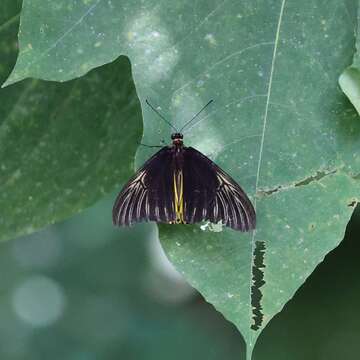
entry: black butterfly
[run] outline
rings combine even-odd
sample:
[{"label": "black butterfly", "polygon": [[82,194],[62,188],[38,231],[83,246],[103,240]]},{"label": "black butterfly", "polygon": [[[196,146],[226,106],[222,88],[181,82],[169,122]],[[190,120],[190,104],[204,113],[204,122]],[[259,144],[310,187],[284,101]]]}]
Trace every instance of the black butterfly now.
[{"label": "black butterfly", "polygon": [[[256,220],[255,210],[244,191],[234,180],[207,157],[192,147],[184,147],[183,142],[183,136],[180,132],[176,132],[171,135],[172,145],[164,146],[143,165],[124,187],[118,195],[113,208],[113,224],[123,226],[142,221],[154,221],[162,223],[179,224],[191,224],[207,220],[213,223],[221,222],[225,225],[239,231],[248,231],[255,228]],[[173,126],[147,102],[172,128]],[[185,125],[185,126],[193,120],[211,101]]]}]

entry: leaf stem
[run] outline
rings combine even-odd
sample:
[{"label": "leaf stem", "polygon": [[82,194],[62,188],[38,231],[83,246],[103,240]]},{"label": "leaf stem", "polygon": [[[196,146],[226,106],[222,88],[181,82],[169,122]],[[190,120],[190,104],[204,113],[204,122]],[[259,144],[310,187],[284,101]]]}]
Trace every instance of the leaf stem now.
[{"label": "leaf stem", "polygon": [[246,360],[251,360],[252,358],[253,346],[251,346],[248,342],[246,345]]}]

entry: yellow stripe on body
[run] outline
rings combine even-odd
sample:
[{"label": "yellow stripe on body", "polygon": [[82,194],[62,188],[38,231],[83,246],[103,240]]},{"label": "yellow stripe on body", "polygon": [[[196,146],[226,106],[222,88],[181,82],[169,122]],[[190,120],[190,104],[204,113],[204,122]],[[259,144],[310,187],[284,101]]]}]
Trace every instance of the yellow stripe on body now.
[{"label": "yellow stripe on body", "polygon": [[177,172],[179,173],[174,172],[173,180],[174,182],[174,205],[176,220],[175,218],[175,223],[185,223],[184,219],[183,206],[183,175],[182,171]]}]

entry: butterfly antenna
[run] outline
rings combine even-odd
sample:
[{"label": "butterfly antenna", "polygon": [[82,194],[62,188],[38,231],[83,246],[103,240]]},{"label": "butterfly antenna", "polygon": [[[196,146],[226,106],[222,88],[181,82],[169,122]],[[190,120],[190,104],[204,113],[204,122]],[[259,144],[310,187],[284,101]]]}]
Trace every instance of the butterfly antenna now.
[{"label": "butterfly antenna", "polygon": [[161,118],[172,128],[176,131],[174,132],[178,132],[178,131],[168,120],[163,117],[161,113],[154,108],[146,98],[146,104]]},{"label": "butterfly antenna", "polygon": [[181,133],[194,119],[199,116],[201,112],[202,113],[205,108],[213,102],[213,99],[212,99],[204,106],[203,107],[197,114],[196,114],[181,128],[179,132]]}]

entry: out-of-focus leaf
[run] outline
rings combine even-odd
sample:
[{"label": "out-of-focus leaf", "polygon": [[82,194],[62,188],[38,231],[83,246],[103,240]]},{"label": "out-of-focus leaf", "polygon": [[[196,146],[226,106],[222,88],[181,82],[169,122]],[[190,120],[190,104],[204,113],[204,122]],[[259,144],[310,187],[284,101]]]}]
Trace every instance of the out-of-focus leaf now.
[{"label": "out-of-focus leaf", "polygon": [[[82,75],[91,68],[107,62],[124,53],[130,57],[138,93],[143,104],[147,97],[179,128],[211,98],[215,99],[214,106],[204,118],[185,135],[185,142],[207,154],[241,183],[256,204],[258,223],[257,232],[243,234],[227,229],[217,232],[200,230],[199,226],[160,227],[162,243],[171,260],[190,282],[228,319],[235,323],[248,344],[248,359],[262,329],[284,305],[328,252],[339,244],[356,202],[359,191],[360,159],[357,155],[360,144],[360,122],[336,84],[340,73],[350,62],[353,52],[357,2],[332,0],[306,4],[293,0],[172,2],[88,1],[83,3],[72,1],[25,1],[20,38],[20,56],[9,83],[31,76],[57,80],[65,80]],[[169,135],[170,129],[148,109],[144,108],[145,143],[156,144]],[[148,149],[141,149],[138,165],[150,154]]]},{"label": "out-of-focus leaf", "polygon": [[360,44],[360,30],[359,26],[360,18],[360,7],[358,10],[357,24],[356,45],[356,51],[354,56],[352,65],[346,68],[340,76],[339,79],[339,84],[342,90],[346,95],[354,106],[358,113],[360,114],[360,56],[359,52]]},{"label": "out-of-focus leaf", "polygon": [[[109,220],[107,212],[113,201],[109,195],[106,200],[65,221],[33,234],[0,244],[0,271],[7,274],[0,283],[0,342],[0,358],[16,360],[63,359],[79,360],[83,359],[166,360],[200,359],[215,360],[237,360],[243,356],[245,348],[240,336],[231,324],[224,321],[223,317],[201,301],[198,295],[174,299],[170,303],[163,293],[166,283],[150,260],[149,245],[158,241],[147,224],[134,229],[115,229]],[[49,319],[51,314],[57,313],[57,318]],[[44,323],[46,319],[51,323]]]},{"label": "out-of-focus leaf", "polygon": [[[115,62],[90,73],[86,77],[63,84],[34,80],[29,80],[0,90],[0,182],[1,186],[0,199],[0,239],[4,240],[22,234],[31,232],[41,227],[67,217],[92,204],[130,176],[137,142],[141,134],[141,122],[138,104],[130,73],[129,61],[123,57]],[[13,0],[7,0],[1,7],[0,43],[0,81],[5,80],[14,62],[16,54],[16,34],[18,23],[16,15],[20,6],[14,8]]]}]

